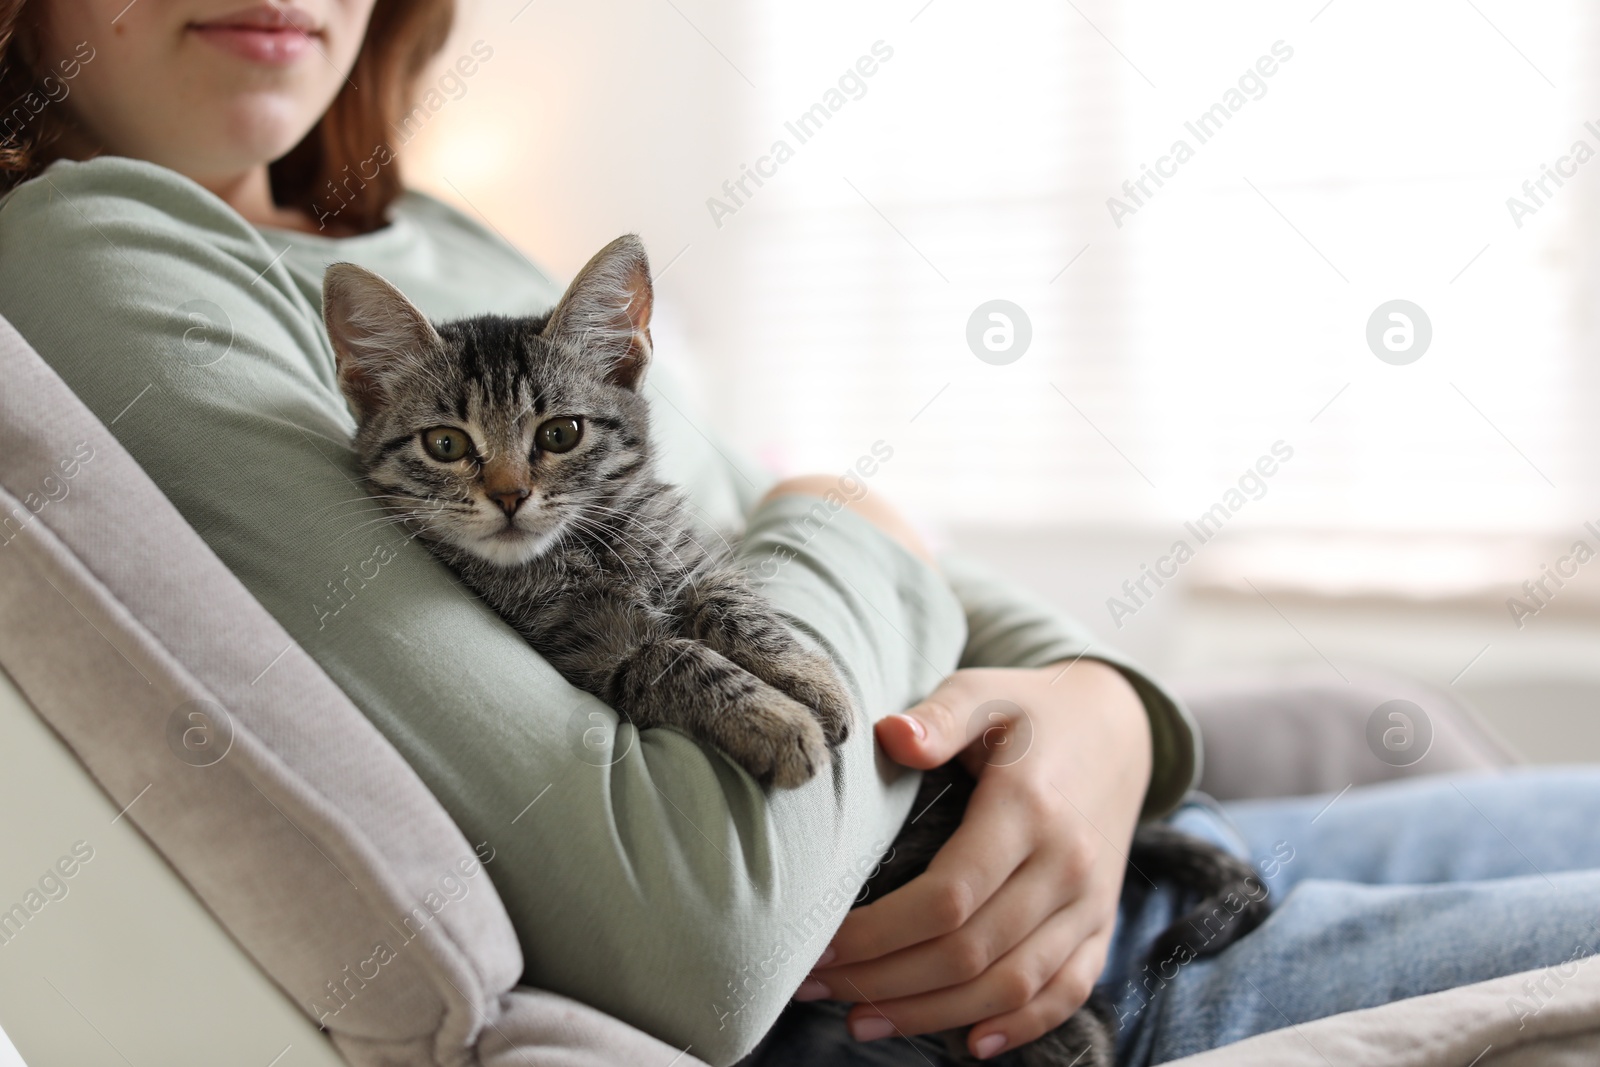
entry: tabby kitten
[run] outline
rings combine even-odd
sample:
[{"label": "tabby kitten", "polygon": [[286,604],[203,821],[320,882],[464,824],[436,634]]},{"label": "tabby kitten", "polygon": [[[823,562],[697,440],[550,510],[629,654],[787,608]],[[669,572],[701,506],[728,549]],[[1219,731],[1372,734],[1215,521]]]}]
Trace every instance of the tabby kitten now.
[{"label": "tabby kitten", "polygon": [[722,750],[766,786],[795,787],[815,776],[851,728],[852,703],[828,661],[804,647],[749,584],[724,543],[708,548],[695,538],[685,497],[656,476],[642,383],[651,352],[652,287],[647,259],[640,241],[630,234],[612,242],[589,261],[549,315],[521,318],[486,315],[434,326],[390,283],[353,263],[334,263],[323,278],[324,319],[337,359],[339,383],[359,423],[354,443],[358,464],[371,490],[568,680],[599,698],[641,729],[671,725]]},{"label": "tabby kitten", "polygon": [[[340,385],[357,418],[357,462],[372,491],[561,673],[643,729],[670,724],[723,750],[764,784],[792,788],[814,777],[851,728],[852,706],[829,662],[799,644],[766,601],[751,590],[724,542],[708,549],[695,538],[685,498],[655,476],[646,403],[639,393],[649,358],[652,291],[646,254],[636,237],[623,236],[592,258],[549,315],[529,318],[482,316],[434,326],[387,281],[351,263],[332,264],[323,281],[324,318],[337,359]],[[1213,953],[1261,922],[1266,900],[1249,891],[1254,871],[1218,848],[1160,826],[1137,832],[1129,855],[1133,871],[1183,886],[1198,903],[1159,940],[1150,958],[1182,961]],[[915,808],[924,813],[904,829],[863,897],[869,903],[917,876],[959,825],[974,783],[957,762],[925,774]],[[1035,1067],[1109,1067],[1115,1026],[1099,1010],[1085,1009],[1042,1038],[1007,1054],[1009,1062]],[[955,1062],[971,1062],[957,1033],[948,1041]],[[1229,897],[1248,901],[1243,910],[1223,907]]]}]

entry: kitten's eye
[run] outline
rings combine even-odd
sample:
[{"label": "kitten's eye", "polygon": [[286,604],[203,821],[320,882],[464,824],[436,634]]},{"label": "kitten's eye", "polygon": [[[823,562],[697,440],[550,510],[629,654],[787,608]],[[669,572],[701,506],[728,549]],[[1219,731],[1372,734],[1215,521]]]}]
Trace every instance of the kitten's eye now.
[{"label": "kitten's eye", "polygon": [[582,424],[578,419],[569,417],[558,417],[546,421],[537,428],[535,435],[535,446],[543,451],[554,453],[568,452],[576,446],[582,435]]},{"label": "kitten's eye", "polygon": [[473,449],[468,435],[462,430],[450,427],[440,426],[422,431],[421,438],[424,449],[434,459],[447,463],[456,462],[469,457],[473,454]]}]

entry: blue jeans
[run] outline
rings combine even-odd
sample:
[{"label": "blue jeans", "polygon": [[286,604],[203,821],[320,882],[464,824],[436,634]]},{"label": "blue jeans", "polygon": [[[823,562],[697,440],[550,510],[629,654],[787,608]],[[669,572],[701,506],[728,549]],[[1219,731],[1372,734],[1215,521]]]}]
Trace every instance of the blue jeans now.
[{"label": "blue jeans", "polygon": [[[1173,815],[1173,823],[1254,860],[1275,906],[1264,925],[1216,956],[1151,970],[1143,962],[1150,940],[1177,916],[1172,892],[1128,876],[1106,969],[1098,987],[1119,1016],[1118,1061],[1127,1067],[1161,1063],[1282,1027],[1600,953],[1600,768],[1538,768],[1497,775],[1422,779],[1350,790],[1342,795],[1215,804],[1198,797]],[[937,1040],[892,1038],[862,1046],[843,1030],[843,1004],[793,1004],[749,1063],[758,1067],[942,1065],[948,1063]],[[1525,1000],[1507,1003],[1509,1013],[1535,1012],[1549,994],[1534,988]]]}]

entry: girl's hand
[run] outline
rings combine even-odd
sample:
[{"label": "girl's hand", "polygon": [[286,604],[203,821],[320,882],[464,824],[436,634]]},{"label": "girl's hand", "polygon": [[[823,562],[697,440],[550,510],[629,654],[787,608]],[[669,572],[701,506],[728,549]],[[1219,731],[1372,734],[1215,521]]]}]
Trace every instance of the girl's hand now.
[{"label": "girl's hand", "polygon": [[[969,1026],[968,1049],[984,1059],[1042,1036],[1082,1006],[1102,971],[1114,926],[1128,850],[1149,781],[1152,755],[1148,721],[1141,700],[1119,671],[1099,661],[1080,660],[1041,669],[974,669],[955,672],[926,702],[877,724],[877,739],[893,760],[925,770],[960,757],[978,782],[960,827],[920,877],[873,904],[851,912],[796,998],[855,1001],[848,1023],[858,1041]],[[991,700],[1017,705],[1009,714],[974,713]]]}]

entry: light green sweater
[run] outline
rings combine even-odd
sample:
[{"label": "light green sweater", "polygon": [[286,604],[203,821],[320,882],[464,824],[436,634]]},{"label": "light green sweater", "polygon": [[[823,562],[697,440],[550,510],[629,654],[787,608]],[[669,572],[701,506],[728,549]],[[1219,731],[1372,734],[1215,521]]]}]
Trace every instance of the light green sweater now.
[{"label": "light green sweater", "polygon": [[[856,729],[832,770],[800,789],[768,795],[719,754],[667,728],[641,734],[563,679],[401,530],[384,524],[357,482],[347,440],[353,431],[320,317],[321,272],[330,261],[351,260],[384,274],[435,319],[485,312],[532,314],[549,308],[560,288],[492,232],[430,197],[406,195],[382,231],[340,240],[256,228],[188,179],[149,163],[107,157],[87,163],[59,163],[0,203],[0,310],[105,423],[213,549],[410,762],[469,837],[495,850],[488,869],[520,936],[528,983],[584,1000],[716,1064],[735,1061],[764,1033],[836,928],[865,876],[906,815],[917,781],[876,754],[869,729]],[[664,374],[648,384],[665,475],[682,484],[711,523],[747,529],[739,555],[797,629],[831,655],[872,721],[913,704],[956,666],[1038,666],[1084,653],[1084,629],[962,559],[945,560],[941,577],[847,510],[798,537],[794,520],[818,501],[793,497],[751,510],[771,476],[735,460]],[[1196,737],[1183,712],[1156,684],[1097,644],[1091,655],[1120,665],[1142,692],[1154,727],[1157,766],[1145,813],[1168,811],[1196,775]]]}]

